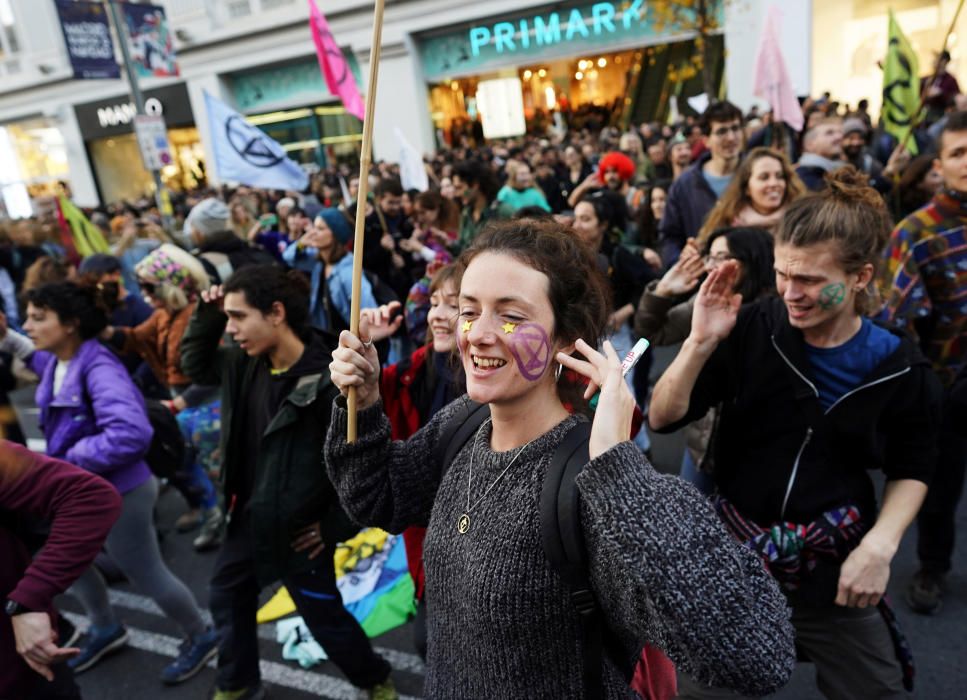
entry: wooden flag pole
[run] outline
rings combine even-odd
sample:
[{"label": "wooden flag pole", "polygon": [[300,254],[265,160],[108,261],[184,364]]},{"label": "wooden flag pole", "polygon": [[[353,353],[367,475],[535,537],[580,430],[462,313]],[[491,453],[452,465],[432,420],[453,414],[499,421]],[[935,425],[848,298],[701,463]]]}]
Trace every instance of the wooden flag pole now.
[{"label": "wooden flag pole", "polygon": [[[363,124],[363,135],[360,159],[360,173],[356,207],[353,261],[350,332],[359,337],[361,284],[363,268],[363,255],[366,212],[368,193],[368,177],[371,164],[372,136],[379,64],[381,51],[381,37],[383,20],[384,0],[375,0],[373,32],[370,55],[368,84],[365,101],[365,116]],[[356,387],[350,387],[348,397],[347,443],[355,442],[357,435],[357,396]]]}]

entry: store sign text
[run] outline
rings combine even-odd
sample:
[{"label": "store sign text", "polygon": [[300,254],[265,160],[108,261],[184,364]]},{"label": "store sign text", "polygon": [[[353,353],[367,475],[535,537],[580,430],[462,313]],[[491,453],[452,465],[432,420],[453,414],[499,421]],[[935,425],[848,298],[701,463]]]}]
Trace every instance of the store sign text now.
[{"label": "store sign text", "polygon": [[[120,124],[131,124],[137,112],[134,104],[129,102],[124,104],[112,105],[102,108],[97,109],[98,120],[101,127],[116,126]],[[145,114],[153,116],[158,116],[163,115],[164,109],[161,101],[156,98],[148,98],[145,102]]]},{"label": "store sign text", "polygon": [[643,12],[644,0],[634,0],[620,13],[613,2],[598,2],[591,6],[589,18],[577,7],[570,11],[566,24],[562,24],[561,13],[554,12],[547,15],[521,19],[515,23],[509,22],[498,22],[490,26],[476,26],[468,30],[472,56],[480,56],[483,48],[493,43],[497,54],[529,49],[532,39],[536,46],[548,46],[572,41],[576,38],[588,39],[593,35],[615,34],[633,29],[633,25],[640,21]]}]

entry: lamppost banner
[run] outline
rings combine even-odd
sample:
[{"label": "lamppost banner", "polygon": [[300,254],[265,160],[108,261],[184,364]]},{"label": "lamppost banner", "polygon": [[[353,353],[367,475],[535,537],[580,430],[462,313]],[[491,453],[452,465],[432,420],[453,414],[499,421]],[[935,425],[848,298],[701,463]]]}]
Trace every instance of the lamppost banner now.
[{"label": "lamppost banner", "polygon": [[139,78],[150,77],[166,77],[179,75],[171,30],[163,7],[143,4],[121,3],[121,7],[130,40],[129,44],[132,64]]},{"label": "lamppost banner", "polygon": [[106,11],[102,3],[65,0],[56,0],[56,5],[69,57],[76,79],[103,79],[120,77],[120,69],[114,53],[114,49]]}]

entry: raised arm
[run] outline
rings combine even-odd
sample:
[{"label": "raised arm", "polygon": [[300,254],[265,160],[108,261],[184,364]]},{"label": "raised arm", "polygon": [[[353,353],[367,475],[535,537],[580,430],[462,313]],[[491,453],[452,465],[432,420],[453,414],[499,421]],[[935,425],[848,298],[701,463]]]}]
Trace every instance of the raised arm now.
[{"label": "raised arm", "polygon": [[[341,333],[339,347],[334,351],[330,371],[331,379],[343,395],[335,400],[325,450],[328,472],[346,512],[358,523],[377,526],[391,532],[400,532],[409,525],[427,525],[441,477],[441,470],[434,457],[439,435],[459,407],[454,405],[444,408],[430,422],[406,441],[391,441],[391,424],[382,409],[379,394],[379,362],[372,340],[379,340],[379,334],[372,332],[366,315],[361,315],[360,335],[370,340],[367,346],[346,330]],[[350,386],[356,386],[358,405],[358,440],[350,445],[346,440],[347,413],[345,399]]]},{"label": "raised arm", "polygon": [[224,366],[233,350],[222,347],[221,342],[227,322],[227,318],[222,309],[223,292],[220,286],[215,286],[203,294],[185,332],[180,344],[180,361],[182,371],[196,384],[209,386],[220,385]]},{"label": "raised arm", "polygon": [[649,412],[649,422],[656,431],[677,422],[688,413],[692,391],[701,372],[719,344],[728,337],[734,327],[741,302],[741,296],[732,292],[738,268],[734,262],[730,261],[713,271],[702,285],[695,301],[692,317],[691,331],[675,359],[660,378],[654,389]]}]

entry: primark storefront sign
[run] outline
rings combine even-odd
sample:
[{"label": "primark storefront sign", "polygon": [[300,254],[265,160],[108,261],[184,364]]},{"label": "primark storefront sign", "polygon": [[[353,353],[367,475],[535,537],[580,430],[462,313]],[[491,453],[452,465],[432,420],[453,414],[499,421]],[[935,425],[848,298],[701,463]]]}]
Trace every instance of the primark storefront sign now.
[{"label": "primark storefront sign", "polygon": [[659,32],[648,11],[646,0],[625,0],[621,2],[563,3],[517,15],[434,32],[418,40],[424,76],[431,81],[479,73],[515,65],[521,65],[580,54],[605,52],[664,42],[689,35],[690,31],[682,27],[664,25]]}]

